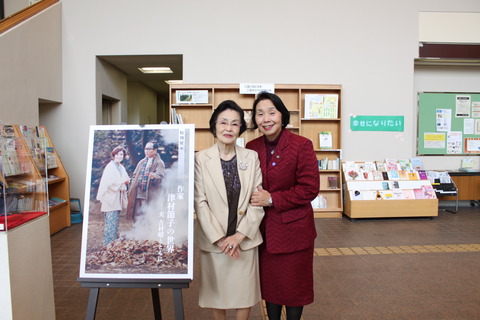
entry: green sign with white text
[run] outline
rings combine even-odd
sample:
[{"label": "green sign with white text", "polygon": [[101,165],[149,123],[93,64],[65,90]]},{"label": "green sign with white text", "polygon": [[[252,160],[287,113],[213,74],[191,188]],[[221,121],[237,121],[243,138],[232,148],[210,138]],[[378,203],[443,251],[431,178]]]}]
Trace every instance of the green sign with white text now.
[{"label": "green sign with white text", "polygon": [[350,129],[353,131],[395,131],[404,132],[404,116],[360,116],[350,116]]}]

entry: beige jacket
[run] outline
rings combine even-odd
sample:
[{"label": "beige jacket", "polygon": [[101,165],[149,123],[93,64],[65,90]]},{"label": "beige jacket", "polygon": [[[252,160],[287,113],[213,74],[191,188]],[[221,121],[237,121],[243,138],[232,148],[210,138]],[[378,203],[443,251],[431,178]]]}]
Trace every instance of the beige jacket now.
[{"label": "beige jacket", "polygon": [[[194,205],[197,218],[195,229],[195,240],[200,249],[209,252],[221,252],[220,248],[213,243],[226,236],[228,215],[228,208],[227,195],[218,148],[216,144],[209,148],[198,152],[195,156],[195,197]],[[251,194],[262,184],[262,177],[258,155],[255,151],[236,146],[237,164],[241,187],[237,216],[237,231],[246,236],[240,245],[241,250],[247,250],[255,247],[262,243],[262,237],[258,228],[264,215],[263,207],[254,207],[249,204]]]}]

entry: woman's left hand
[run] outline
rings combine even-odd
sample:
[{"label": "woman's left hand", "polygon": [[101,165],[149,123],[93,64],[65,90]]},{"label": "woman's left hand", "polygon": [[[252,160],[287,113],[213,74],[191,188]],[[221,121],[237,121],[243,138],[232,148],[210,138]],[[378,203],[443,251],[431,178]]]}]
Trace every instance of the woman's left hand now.
[{"label": "woman's left hand", "polygon": [[244,240],[246,236],[238,232],[237,233],[233,235],[226,238],[221,245],[222,253],[227,254],[234,259],[238,259],[240,255],[240,251],[239,244]]}]

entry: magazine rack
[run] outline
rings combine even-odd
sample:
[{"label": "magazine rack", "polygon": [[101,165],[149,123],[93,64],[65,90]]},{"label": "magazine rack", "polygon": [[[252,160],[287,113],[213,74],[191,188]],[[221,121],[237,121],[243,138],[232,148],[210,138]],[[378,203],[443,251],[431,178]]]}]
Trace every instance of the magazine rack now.
[{"label": "magazine rack", "polygon": [[[362,180],[355,180],[351,177],[359,178],[353,174],[348,169],[343,172],[345,181],[345,214],[352,219],[359,218],[378,218],[401,217],[431,217],[438,216],[438,200],[435,195],[431,182],[428,180],[391,180],[387,179],[375,180],[367,173],[364,178],[362,173]],[[404,195],[403,190],[415,190],[419,190],[424,195],[429,192],[427,198],[423,197],[416,198],[415,193],[409,192]],[[397,193],[402,195],[395,198],[393,190],[398,190]],[[362,162],[355,162],[355,164],[362,164]]]},{"label": "magazine rack", "polygon": [[[36,165],[22,138],[14,137],[0,138],[0,226],[0,307],[2,319],[54,319],[55,315],[52,270],[46,183]],[[9,134],[11,128],[7,128]]]}]

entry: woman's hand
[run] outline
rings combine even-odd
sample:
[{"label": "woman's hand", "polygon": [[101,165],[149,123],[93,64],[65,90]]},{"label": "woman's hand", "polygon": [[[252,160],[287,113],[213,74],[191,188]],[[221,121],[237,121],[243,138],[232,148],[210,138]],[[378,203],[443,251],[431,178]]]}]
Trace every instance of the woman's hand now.
[{"label": "woman's hand", "polygon": [[250,200],[250,204],[253,206],[265,207],[270,206],[269,201],[271,194],[267,191],[262,188],[263,187],[258,187],[258,191],[253,192]]},{"label": "woman's hand", "polygon": [[228,237],[222,242],[221,247],[223,254],[227,254],[235,260],[239,258],[240,254],[240,250],[239,246],[241,242],[247,237],[239,232],[238,232],[233,235]]}]

